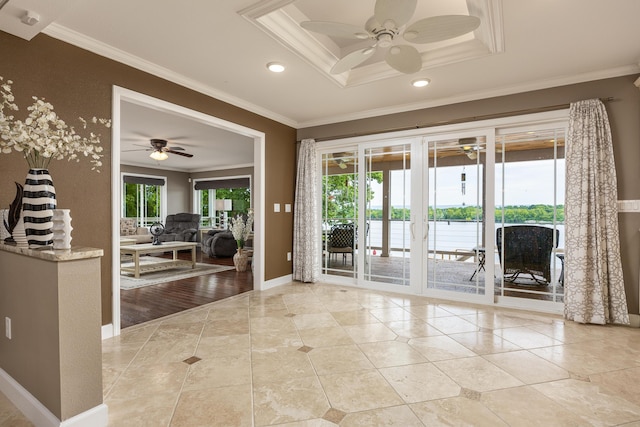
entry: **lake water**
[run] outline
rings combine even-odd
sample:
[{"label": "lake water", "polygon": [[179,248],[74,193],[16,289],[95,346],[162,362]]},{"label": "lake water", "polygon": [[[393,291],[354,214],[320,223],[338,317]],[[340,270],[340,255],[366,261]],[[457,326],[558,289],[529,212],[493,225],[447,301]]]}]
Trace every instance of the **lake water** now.
[{"label": "lake water", "polygon": [[[473,222],[457,222],[438,221],[429,223],[429,246],[438,250],[448,251],[463,250],[470,250],[475,247],[483,246],[482,242],[481,231],[482,224],[478,224]],[[410,232],[410,223],[401,221],[391,221],[391,248],[402,248],[409,249],[411,233]],[[375,247],[381,247],[382,243],[382,220],[372,220],[370,223],[370,231],[371,245]],[[559,236],[558,248],[564,248],[564,224],[558,224]],[[496,233],[494,229],[491,239],[495,240]],[[508,224],[505,226],[518,225],[525,225],[523,224]],[[500,223],[496,225],[495,229],[501,227]],[[543,224],[541,225],[551,227],[551,225]]]}]

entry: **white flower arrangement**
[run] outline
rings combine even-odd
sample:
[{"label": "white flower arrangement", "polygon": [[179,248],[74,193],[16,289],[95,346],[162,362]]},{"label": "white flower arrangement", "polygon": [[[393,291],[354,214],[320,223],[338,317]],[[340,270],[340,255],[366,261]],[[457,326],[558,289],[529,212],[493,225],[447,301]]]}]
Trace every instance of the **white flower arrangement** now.
[{"label": "white flower arrangement", "polygon": [[237,215],[236,217],[231,219],[231,231],[237,243],[238,248],[243,249],[246,241],[250,235],[252,231],[253,219],[253,210],[249,209],[246,222],[241,215]]},{"label": "white flower arrangement", "polygon": [[[102,165],[103,149],[100,145],[100,135],[90,131],[88,136],[82,136],[76,133],[75,128],[66,124],[55,112],[53,105],[43,99],[33,96],[34,102],[26,110],[30,112],[24,120],[17,119],[9,112],[20,110],[14,102],[14,97],[11,86],[13,82],[0,77],[0,153],[22,152],[31,168],[47,168],[52,159],[62,160],[63,159],[79,161],[81,155],[91,158],[92,170],[98,171]],[[100,124],[108,128],[112,125],[110,120],[93,117],[90,121],[93,124]],[[83,129],[87,129],[88,122],[80,117]]]}]

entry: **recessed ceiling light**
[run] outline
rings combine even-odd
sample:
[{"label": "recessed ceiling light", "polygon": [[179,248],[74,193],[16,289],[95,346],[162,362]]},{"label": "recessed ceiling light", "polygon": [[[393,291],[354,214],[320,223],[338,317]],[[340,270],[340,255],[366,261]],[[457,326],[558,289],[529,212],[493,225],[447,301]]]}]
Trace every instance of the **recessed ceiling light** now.
[{"label": "recessed ceiling light", "polygon": [[285,69],[284,65],[281,64],[276,62],[271,62],[267,64],[267,68],[271,71],[277,73],[283,72]]},{"label": "recessed ceiling light", "polygon": [[418,88],[427,86],[430,82],[430,80],[426,78],[421,78],[412,81],[412,85],[415,87],[419,87]]}]

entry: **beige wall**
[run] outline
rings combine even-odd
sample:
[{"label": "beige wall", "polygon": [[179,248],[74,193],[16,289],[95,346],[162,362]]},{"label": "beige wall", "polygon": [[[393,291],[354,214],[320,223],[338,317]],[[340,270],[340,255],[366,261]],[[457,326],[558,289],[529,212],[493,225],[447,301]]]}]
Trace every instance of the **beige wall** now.
[{"label": "beige wall", "polygon": [[[28,42],[0,31],[0,76],[14,81],[13,90],[23,114],[33,95],[45,98],[53,104],[59,116],[71,123],[79,116],[111,118],[113,84],[263,132],[266,137],[265,206],[273,206],[274,202],[291,203],[293,199],[295,175],[295,129],[175,84],[41,34]],[[71,209],[73,231],[73,244],[101,248],[106,251],[101,263],[102,315],[103,324],[111,323],[111,228],[105,225],[111,222],[111,135],[103,135],[104,163],[101,173],[91,172],[88,162],[70,163],[63,161],[53,161],[50,169],[56,188],[59,207]],[[265,280],[292,274],[291,262],[286,262],[286,252],[292,250],[292,215],[277,214],[267,209],[265,213]],[[28,168],[20,154],[0,154],[0,206],[7,207],[15,195],[14,180],[23,184]]]},{"label": "beige wall", "polygon": [[[496,115],[513,115],[527,110],[559,105],[585,99],[614,97],[612,101],[606,103],[612,131],[620,200],[640,199],[640,168],[637,164],[640,160],[640,91],[633,85],[637,75],[626,76],[488,99],[439,107],[302,129],[298,129],[298,139],[311,138],[329,138],[341,135],[355,136],[361,134],[378,133],[390,130],[422,126],[434,126],[449,122],[472,121]],[[620,223],[620,236],[625,286],[630,313],[639,314],[640,234],[640,213],[624,213],[619,215]]]},{"label": "beige wall", "polygon": [[100,291],[97,279],[100,275],[100,260],[95,258],[57,262],[4,251],[0,245],[0,317],[10,317],[12,325],[12,340],[6,339],[4,332],[0,337],[0,367],[25,388],[60,420],[65,420],[100,405],[103,401],[102,390],[102,361],[99,306],[100,302]]}]

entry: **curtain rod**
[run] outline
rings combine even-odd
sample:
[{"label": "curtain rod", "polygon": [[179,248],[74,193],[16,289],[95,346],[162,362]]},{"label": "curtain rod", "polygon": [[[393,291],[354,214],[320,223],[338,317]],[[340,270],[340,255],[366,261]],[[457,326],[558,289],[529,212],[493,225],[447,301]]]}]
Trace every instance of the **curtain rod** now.
[{"label": "curtain rod", "polygon": [[[317,142],[331,140],[365,136],[387,133],[405,131],[415,129],[420,129],[438,126],[450,125],[475,121],[494,119],[509,117],[520,115],[538,113],[566,109],[570,107],[570,103],[566,103],[550,106],[525,109],[503,113],[499,113],[468,117],[451,120],[404,127],[390,128],[374,131],[348,134],[326,137],[313,138]],[[599,98],[600,101],[605,102],[613,101],[614,97],[608,97],[604,98]],[[296,143],[298,143],[302,140],[297,140]]]}]

